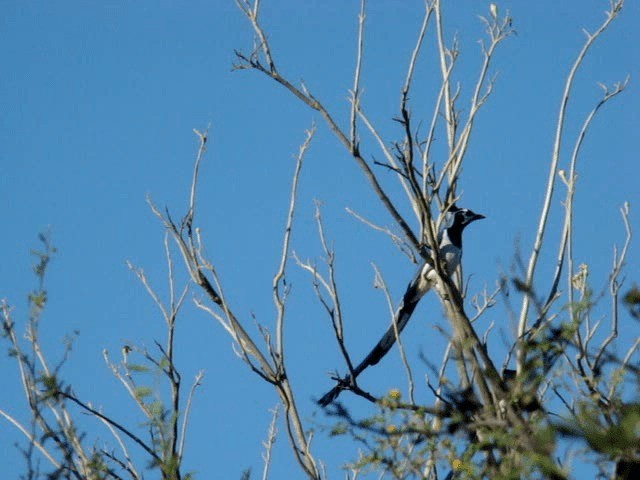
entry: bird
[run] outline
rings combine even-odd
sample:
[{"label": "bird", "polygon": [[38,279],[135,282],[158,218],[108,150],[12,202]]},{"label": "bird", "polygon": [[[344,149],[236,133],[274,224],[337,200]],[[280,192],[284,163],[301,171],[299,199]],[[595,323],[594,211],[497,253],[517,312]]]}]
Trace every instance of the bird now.
[{"label": "bird", "polygon": [[[409,284],[395,313],[393,322],[379,341],[364,359],[345,377],[338,380],[338,384],[321,397],[317,402],[320,406],[325,407],[337,399],[340,393],[351,385],[354,379],[370,366],[376,365],[388,352],[395,343],[397,337],[406,326],[420,300],[437,282],[437,275],[432,262],[424,260]],[[439,255],[443,263],[447,275],[452,275],[459,266],[462,255],[462,232],[470,223],[486,217],[465,208],[458,208],[453,204],[446,213],[438,234]]]}]

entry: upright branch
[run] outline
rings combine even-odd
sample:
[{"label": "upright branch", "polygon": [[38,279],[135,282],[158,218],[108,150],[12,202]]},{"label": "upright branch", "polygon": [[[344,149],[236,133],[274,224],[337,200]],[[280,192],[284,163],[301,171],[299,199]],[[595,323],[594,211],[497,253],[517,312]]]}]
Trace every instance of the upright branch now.
[{"label": "upright branch", "polygon": [[[567,245],[570,239],[570,235],[573,211],[573,196],[575,192],[575,185],[577,178],[576,169],[580,151],[588,129],[602,106],[620,93],[622,93],[628,84],[628,77],[624,82],[616,83],[612,90],[603,85],[600,85],[603,90],[603,96],[586,118],[576,140],[571,158],[568,176],[563,169],[557,173],[567,188],[567,195],[564,202],[565,208],[565,220],[557,257],[553,278],[550,289],[538,320],[532,325],[532,329],[536,329],[545,317],[552,304],[558,297],[558,289],[567,252]],[[571,264],[568,269],[569,277],[573,277],[572,257],[569,250],[569,260]],[[570,297],[569,305],[573,305],[573,298]],[[570,295],[572,295],[572,289],[569,289]]]},{"label": "upright branch", "polygon": [[[180,478],[179,470],[182,460],[189,416],[195,390],[201,383],[203,376],[202,371],[197,375],[187,397],[186,406],[183,405],[182,390],[182,377],[175,364],[175,340],[176,322],[189,290],[188,283],[179,294],[176,290],[173,258],[171,253],[169,236],[167,233],[164,240],[165,254],[167,261],[167,273],[169,292],[169,299],[166,304],[159,297],[143,270],[127,262],[129,267],[135,274],[147,291],[160,311],[167,327],[167,338],[164,346],[156,342],[160,355],[159,359],[145,349],[130,345],[123,346],[123,360],[119,365],[111,361],[108,352],[104,352],[105,361],[114,375],[125,387],[156,432],[155,436],[160,442],[160,450],[163,456],[161,463],[165,472],[174,472],[174,478]],[[159,414],[155,403],[147,401],[145,387],[138,386],[134,376],[134,369],[128,359],[132,353],[138,354],[155,367],[165,376],[170,387],[170,405]],[[185,224],[189,230],[195,209],[195,187],[192,187],[190,206]],[[204,150],[203,145],[198,154],[197,166],[199,166]],[[197,180],[197,167],[193,178]]]},{"label": "upright branch", "polygon": [[[344,329],[344,320],[342,307],[336,277],[336,255],[332,248],[328,244],[323,223],[320,202],[316,202],[316,211],[315,216],[321,243],[324,255],[324,261],[327,266],[329,279],[327,279],[319,272],[317,266],[308,262],[303,262],[294,252],[294,257],[298,266],[310,273],[313,277],[312,281],[317,297],[324,308],[330,319],[338,345],[350,372],[353,372],[353,364],[345,344]],[[326,299],[325,293],[330,298]]]},{"label": "upright branch", "polygon": [[283,281],[285,277],[285,273],[288,259],[290,254],[290,243],[298,187],[300,174],[304,157],[310,145],[314,135],[316,127],[314,125],[307,133],[306,138],[300,149],[297,159],[291,190],[288,214],[285,229],[281,259],[279,268],[273,280],[273,289],[274,301],[277,311],[277,338],[276,351],[277,355],[280,359],[284,358],[284,344],[283,339],[285,312],[285,303],[288,290]]},{"label": "upright branch", "polygon": [[622,249],[619,250],[614,246],[613,262],[612,269],[609,280],[609,293],[611,297],[611,328],[608,336],[604,339],[597,352],[593,364],[593,370],[598,371],[601,366],[601,362],[609,346],[618,336],[619,316],[619,293],[623,282],[620,278],[621,273],[626,261],[629,247],[631,243],[632,234],[629,217],[630,213],[630,207],[628,202],[626,202],[620,210],[625,228],[626,236]]},{"label": "upright branch", "polygon": [[289,382],[286,372],[285,356],[283,335],[284,335],[285,308],[288,289],[284,280],[286,271],[287,261],[290,255],[290,242],[300,174],[304,158],[312,141],[315,131],[315,124],[306,134],[306,138],[299,150],[297,157],[296,166],[292,183],[288,214],[285,229],[280,267],[273,280],[274,301],[277,311],[276,327],[277,335],[275,351],[270,347],[279,377],[278,389],[285,408],[287,429],[288,435],[295,454],[298,461],[310,478],[319,478],[320,473],[316,464],[315,460],[310,451],[310,439],[305,432],[295,402],[294,393]]},{"label": "upright branch", "polygon": [[[196,299],[195,304],[215,318],[234,341],[234,349],[239,356],[260,378],[273,385],[284,406],[286,428],[289,440],[295,457],[307,476],[312,479],[319,479],[320,475],[316,462],[310,451],[311,438],[305,431],[297,409],[293,391],[287,373],[284,341],[286,302],[288,291],[285,280],[287,261],[290,254],[290,245],[296,201],[296,196],[303,160],[312,140],[315,128],[309,130],[297,156],[286,223],[284,230],[283,244],[279,267],[273,279],[272,288],[276,312],[275,326],[276,336],[274,345],[268,329],[262,325],[258,326],[264,341],[264,347],[260,347],[258,343],[246,328],[243,321],[235,315],[231,306],[225,297],[220,279],[212,262],[206,257],[199,228],[191,228],[194,218],[196,198],[195,194],[198,178],[198,171],[207,140],[207,134],[196,131],[200,141],[200,145],[195,165],[188,212],[179,225],[175,223],[168,212],[163,213],[150,201],[151,208],[162,222],[180,250],[187,270],[192,280],[205,293],[212,305]],[[251,10],[246,3],[238,2],[248,15],[257,18],[257,2]],[[262,51],[268,60],[269,68],[275,71],[275,67],[267,46],[263,44]]]},{"label": "upright branch", "polygon": [[[174,222],[168,212],[164,214],[157,208],[149,197],[148,201],[152,210],[161,221],[178,246],[192,281],[204,291],[213,304],[220,308],[222,315],[217,314],[215,317],[240,347],[243,357],[255,372],[271,383],[275,380],[276,374],[272,365],[265,354],[261,351],[230,309],[223,296],[221,289],[217,288],[220,284],[216,272],[211,263],[206,260],[203,253],[198,230],[194,231],[191,227],[195,210],[191,205],[180,226]],[[202,157],[201,152],[205,151],[208,134],[197,132],[200,140],[200,144],[194,170],[198,169]],[[194,173],[193,182],[197,182],[198,176]],[[196,185],[192,184],[191,192],[195,192]],[[213,282],[207,277],[206,272],[211,274]]]},{"label": "upright branch", "polygon": [[451,48],[447,48],[445,44],[442,22],[441,3],[440,0],[436,1],[436,19],[438,27],[438,45],[440,57],[444,101],[442,106],[447,125],[447,130],[449,145],[449,158],[442,168],[441,173],[433,188],[435,192],[439,192],[446,179],[447,188],[444,197],[447,203],[452,203],[456,197],[456,187],[475,121],[479,111],[493,91],[494,78],[487,80],[492,59],[499,44],[514,32],[511,18],[508,11],[502,19],[497,15],[497,8],[489,17],[479,16],[486,27],[488,42],[480,41],[483,57],[483,62],[481,66],[471,99],[468,116],[460,134],[458,134],[460,117],[456,104],[458,94],[452,96],[450,85],[451,72],[458,56],[458,50],[456,40]]},{"label": "upright branch", "polygon": [[351,93],[351,103],[352,105],[350,119],[350,142],[352,149],[352,154],[359,149],[359,141],[357,133],[357,115],[360,96],[360,81],[363,53],[364,32],[365,18],[365,10],[366,0],[362,0],[361,4],[361,8],[359,16],[359,20],[357,54],[356,66],[354,76],[354,80],[353,89]]},{"label": "upright branch", "polygon": [[[560,159],[560,151],[563,138],[563,132],[566,121],[566,115],[569,97],[572,89],[575,77],[588,51],[596,40],[619,14],[623,5],[623,0],[616,0],[611,2],[610,9],[606,13],[606,18],[597,30],[592,34],[585,30],[586,40],[573,65],[566,79],[564,91],[560,103],[555,137],[545,195],[540,215],[539,223],[529,261],[524,282],[525,287],[529,292],[533,286],[534,277],[545,234],[555,186],[555,180]],[[528,327],[528,315],[531,302],[531,295],[525,293],[518,322],[517,338],[522,338]],[[524,345],[517,349],[517,371],[521,373],[526,359]]]},{"label": "upright branch", "polygon": [[457,40],[454,40],[452,48],[447,47],[444,37],[444,32],[442,12],[442,4],[441,0],[435,0],[435,7],[438,49],[442,79],[442,98],[444,106],[444,114],[449,150],[453,151],[455,143],[457,128],[457,121],[455,109],[455,97],[452,96],[451,87],[451,79],[450,74],[459,52],[457,46]]},{"label": "upright branch", "polygon": [[[414,132],[411,123],[411,115],[409,107],[409,97],[416,65],[429,23],[434,10],[433,3],[425,2],[425,13],[415,46],[410,59],[404,85],[401,90],[401,98],[400,107],[401,117],[397,120],[404,126],[404,145],[396,147],[399,153],[399,160],[401,161],[404,173],[400,179],[407,192],[412,206],[420,224],[420,240],[432,248],[435,243],[431,210],[431,192],[422,188],[418,176],[418,171],[414,163],[418,148],[414,143]],[[429,167],[425,165],[421,175],[424,179],[430,175]]]},{"label": "upright branch", "polygon": [[[566,250],[567,264],[567,290],[569,298],[569,305],[570,318],[574,318],[574,308],[575,310],[573,278],[576,273],[574,270],[573,243],[574,238],[572,229],[573,223],[573,211],[575,190],[575,186],[577,179],[577,163],[581,148],[587,132],[593,120],[601,108],[610,100],[624,91],[628,82],[628,78],[625,82],[616,84],[612,90],[601,84],[600,86],[603,91],[603,96],[586,118],[579,133],[572,153],[568,175],[563,169],[558,172],[561,179],[567,188],[566,198],[564,202],[565,210],[565,222],[561,242],[559,261],[557,263],[557,267],[558,274],[561,270],[563,256]],[[554,279],[552,290],[549,296],[548,303],[555,295],[555,289],[556,287]],[[549,305],[545,305],[545,311],[548,310]]]}]

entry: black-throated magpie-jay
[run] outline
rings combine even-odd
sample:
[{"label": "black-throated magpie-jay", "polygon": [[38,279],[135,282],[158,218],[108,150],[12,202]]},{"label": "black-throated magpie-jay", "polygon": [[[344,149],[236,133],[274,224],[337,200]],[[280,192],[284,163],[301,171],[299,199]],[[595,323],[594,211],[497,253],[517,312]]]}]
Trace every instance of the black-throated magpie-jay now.
[{"label": "black-throated magpie-jay", "polygon": [[[428,262],[424,262],[409,285],[395,314],[393,323],[387,330],[380,340],[360,364],[355,367],[352,372],[344,378],[339,380],[338,384],[318,400],[318,404],[324,407],[332,403],[345,388],[363,371],[368,367],[377,364],[387,353],[396,341],[396,335],[401,333],[407,324],[419,301],[437,282],[437,277],[434,267]],[[459,266],[462,255],[462,233],[466,226],[475,221],[486,217],[470,210],[453,206],[446,214],[438,235],[439,253],[440,259],[444,264],[447,275],[452,275]]]}]

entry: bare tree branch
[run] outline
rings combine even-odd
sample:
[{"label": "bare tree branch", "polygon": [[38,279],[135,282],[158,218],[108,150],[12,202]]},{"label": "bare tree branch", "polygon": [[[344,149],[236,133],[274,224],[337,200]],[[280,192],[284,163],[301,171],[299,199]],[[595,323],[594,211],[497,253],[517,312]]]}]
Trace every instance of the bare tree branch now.
[{"label": "bare tree branch", "polygon": [[[575,76],[587,53],[594,42],[606,29],[617,16],[622,8],[623,0],[617,0],[611,3],[611,9],[607,12],[605,20],[593,34],[587,34],[587,40],[578,55],[568,75],[561,101],[558,117],[556,133],[546,191],[536,235],[525,278],[525,284],[531,288],[536,268],[545,233],[555,185],[555,177],[557,172],[564,127],[566,120],[566,112],[569,98]],[[518,325],[518,338],[521,338],[527,329],[528,315],[531,300],[530,295],[524,295]],[[523,348],[518,348],[517,353],[517,369],[520,373],[526,360]]]},{"label": "bare tree branch", "polygon": [[[250,68],[264,73],[283,86],[296,97],[312,109],[319,112],[325,120],[331,130],[354,158],[382,203],[401,228],[414,248],[419,249],[419,243],[414,233],[382,188],[371,168],[361,155],[358,146],[351,142],[322,103],[317,100],[306,88],[298,89],[278,72],[270,52],[262,27],[259,23],[257,14],[248,14],[248,9],[242,9],[262,42],[262,49],[265,54],[269,68],[265,68],[258,57],[254,55],[249,56],[237,51],[236,56],[241,62],[242,68]],[[254,8],[257,12],[257,2]]]}]

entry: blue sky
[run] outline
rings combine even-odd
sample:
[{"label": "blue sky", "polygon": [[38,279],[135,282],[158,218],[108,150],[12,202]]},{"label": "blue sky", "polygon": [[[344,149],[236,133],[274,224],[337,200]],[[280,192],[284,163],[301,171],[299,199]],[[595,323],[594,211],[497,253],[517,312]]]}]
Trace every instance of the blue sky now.
[{"label": "blue sky", "polygon": [[[314,120],[319,128],[303,169],[293,247],[301,257],[320,258],[321,252],[313,220],[313,199],[322,200],[327,231],[336,248],[339,280],[344,291],[348,341],[355,358],[365,354],[389,322],[384,296],[373,289],[372,261],[380,267],[395,299],[400,297],[415,268],[386,239],[358,223],[345,212],[345,206],[388,226],[392,220],[381,210],[359,170],[319,118],[257,72],[231,72],[235,49],[250,50],[252,32],[232,0],[209,2],[4,2],[0,25],[0,167],[0,212],[6,228],[0,244],[0,297],[9,299],[17,321],[26,318],[26,294],[35,286],[29,250],[37,246],[37,234],[50,226],[58,252],[48,274],[49,302],[42,325],[44,345],[55,359],[66,332],[81,332],[64,372],[78,394],[124,422],[139,423],[130,401],[103,364],[100,354],[105,347],[116,354],[127,340],[153,347],[153,340],[163,338],[163,323],[149,297],[125,264],[126,259],[143,268],[160,293],[166,293],[163,229],[144,201],[147,194],[178,217],[186,212],[197,139],[191,129],[211,126],[209,148],[201,173],[198,222],[236,313],[273,326],[271,279],[277,268],[295,152]],[[488,216],[465,232],[465,273],[473,273],[471,291],[491,286],[512,264],[518,246],[528,255],[542,202],[558,108],[566,75],[584,39],[581,28],[595,29],[609,2],[591,0],[578,2],[499,2],[499,9],[511,11],[517,33],[502,44],[493,63],[498,74],[495,92],[480,115],[463,171],[463,204]],[[640,109],[638,3],[628,2],[621,16],[595,45],[578,75],[571,100],[562,163],[564,169],[580,124],[601,94],[595,82],[612,83],[632,76],[628,90],[605,107],[589,132],[578,169],[576,261],[589,263],[595,289],[605,288],[614,243],[621,245],[625,235],[618,208],[630,200],[634,231],[639,232],[637,134]],[[229,339],[215,321],[189,305],[178,325],[178,364],[186,380],[202,369],[207,374],[195,400],[185,465],[201,478],[238,478],[243,469],[262,470],[260,451],[277,395],[258,380],[232,352]],[[352,84],[359,2],[263,1],[264,22],[281,71],[293,81],[302,80],[344,126],[348,120],[347,93]],[[363,107],[389,140],[402,135],[395,121],[405,69],[421,22],[422,1],[370,1],[365,36]],[[305,273],[292,267],[289,279],[293,287],[287,330],[291,375],[305,420],[318,427],[330,423],[312,402],[331,385],[327,372],[345,368]],[[479,62],[480,14],[487,14],[489,2],[466,0],[445,5],[446,38],[458,34],[461,46],[460,69],[463,105],[467,104]],[[407,349],[414,359],[421,351],[438,362],[443,343],[432,324],[447,325],[436,299],[426,299],[406,333]],[[438,84],[432,34],[416,75],[412,109],[415,120],[429,121]],[[407,386],[396,353],[362,378],[365,387],[379,393]],[[315,439],[316,455],[327,463],[332,478],[340,478],[338,464],[356,455],[347,442],[328,440],[321,430]],[[12,360],[4,356],[0,364],[6,383],[0,406],[21,417],[25,412]],[[539,279],[548,278],[559,235],[563,189],[559,187]],[[274,451],[273,478],[285,478],[295,467],[283,435]],[[0,459],[8,479],[22,471],[22,461],[16,449],[3,448]],[[503,308],[495,308],[482,321],[508,335],[513,331]],[[628,258],[627,285],[640,280],[638,250],[633,245]],[[5,421],[0,426],[5,445],[20,437]],[[382,157],[363,132],[366,159]],[[105,441],[109,433],[86,419],[88,431]],[[502,333],[492,339],[499,365],[503,354]],[[344,395],[347,405],[363,412],[361,403]],[[385,185],[394,189],[392,176],[381,172]],[[628,324],[631,339],[638,336],[638,324]]]}]

